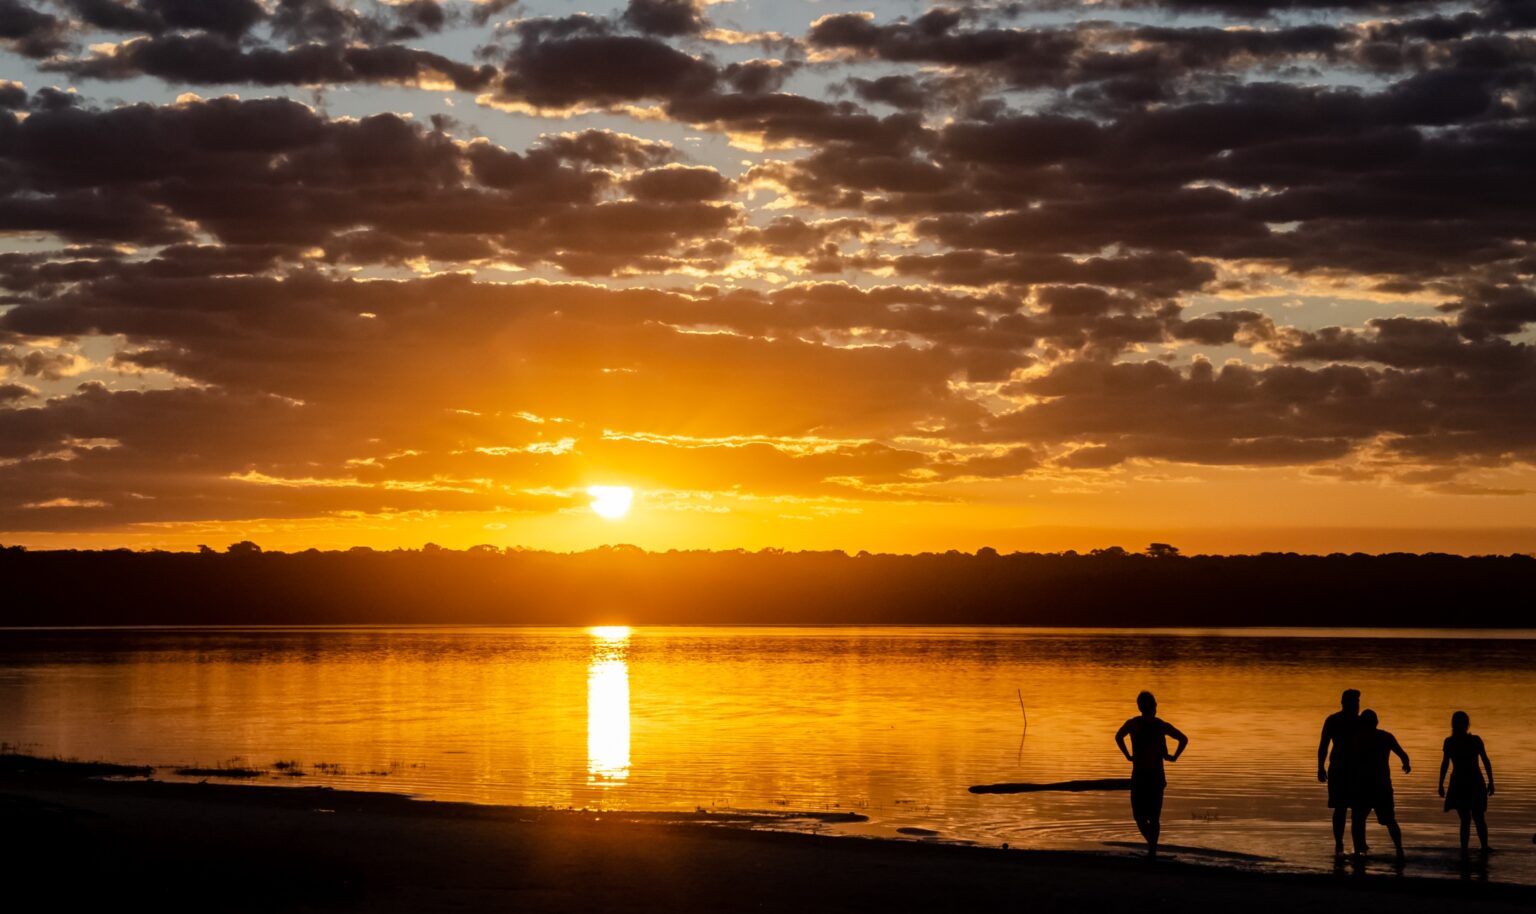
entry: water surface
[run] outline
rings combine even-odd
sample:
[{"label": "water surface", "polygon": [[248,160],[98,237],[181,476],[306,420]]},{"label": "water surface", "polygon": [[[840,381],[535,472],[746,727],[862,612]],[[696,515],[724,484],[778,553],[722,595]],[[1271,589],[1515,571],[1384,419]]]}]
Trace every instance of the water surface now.
[{"label": "water surface", "polygon": [[[1111,741],[1143,687],[1158,694],[1161,715],[1192,736],[1188,754],[1169,770],[1164,842],[1265,858],[1257,866],[1315,869],[1334,865],[1324,790],[1315,777],[1318,731],[1344,687],[1357,687],[1414,759],[1413,773],[1393,775],[1413,873],[1536,883],[1536,781],[1530,776],[1536,757],[1536,639],[1525,633],[1326,631],[1074,631],[983,628],[431,628],[0,630],[0,740],[30,753],[165,766],[240,764],[269,770],[262,782],[401,791],[426,797],[477,802],[643,810],[712,808],[859,812],[870,822],[842,830],[892,836],[898,828],[931,830],[946,839],[1029,847],[1112,849],[1137,840],[1125,794],[970,795],[969,784],[1124,776],[1128,767]],[[1434,794],[1441,744],[1456,709],[1466,710],[1490,749],[1499,789],[1488,811],[1497,853],[1485,872],[1463,873],[1456,861],[1456,819]],[[1384,829],[1372,824],[1373,846],[1390,848]],[[300,778],[271,768],[276,762],[296,762]]]}]

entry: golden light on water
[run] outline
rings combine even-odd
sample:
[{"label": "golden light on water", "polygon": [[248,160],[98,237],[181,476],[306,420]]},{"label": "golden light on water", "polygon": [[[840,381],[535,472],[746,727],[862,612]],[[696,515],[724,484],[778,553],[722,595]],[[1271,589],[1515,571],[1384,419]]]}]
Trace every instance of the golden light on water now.
[{"label": "golden light on water", "polygon": [[621,518],[627,514],[633,501],[633,491],[630,487],[620,486],[592,486],[587,489],[587,493],[592,499],[590,506],[593,511],[605,519],[612,520]]},{"label": "golden light on water", "polygon": [[628,626],[603,626],[588,629],[592,642],[588,673],[588,707],[587,726],[588,778],[590,783],[609,783],[626,780],[630,766],[630,700],[627,652],[631,632]]}]

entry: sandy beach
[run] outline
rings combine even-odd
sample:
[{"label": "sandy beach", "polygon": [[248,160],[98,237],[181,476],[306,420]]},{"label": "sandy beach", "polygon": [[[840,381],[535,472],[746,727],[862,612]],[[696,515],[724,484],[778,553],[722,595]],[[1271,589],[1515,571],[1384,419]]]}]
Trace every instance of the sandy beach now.
[{"label": "sandy beach", "polygon": [[102,904],[149,904],[160,910],[245,911],[717,911],[1124,910],[1175,910],[1195,905],[1212,910],[1441,912],[1450,903],[1463,912],[1530,910],[1536,890],[1517,886],[1371,875],[1291,875],[1258,873],[1172,861],[1152,863],[1122,856],[1026,851],[751,830],[696,816],[632,816],[418,801],[396,795],[318,789],[91,779],[74,770],[17,770],[0,771],[0,817],[9,895],[65,909]]}]

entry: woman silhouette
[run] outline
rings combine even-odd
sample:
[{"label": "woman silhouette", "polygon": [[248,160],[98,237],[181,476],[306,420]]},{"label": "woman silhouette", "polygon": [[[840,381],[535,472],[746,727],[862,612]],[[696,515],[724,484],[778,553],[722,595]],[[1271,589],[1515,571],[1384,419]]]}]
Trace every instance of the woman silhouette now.
[{"label": "woman silhouette", "polygon": [[[1454,809],[1460,817],[1460,843],[1463,856],[1468,854],[1470,824],[1475,821],[1482,853],[1489,852],[1485,815],[1488,799],[1494,792],[1493,771],[1481,738],[1469,732],[1470,718],[1465,711],[1456,711],[1451,720],[1452,732],[1444,741],[1438,792],[1445,799],[1444,810]],[[1485,784],[1478,760],[1488,772]],[[1451,772],[1449,791],[1445,786],[1448,768]]]}]

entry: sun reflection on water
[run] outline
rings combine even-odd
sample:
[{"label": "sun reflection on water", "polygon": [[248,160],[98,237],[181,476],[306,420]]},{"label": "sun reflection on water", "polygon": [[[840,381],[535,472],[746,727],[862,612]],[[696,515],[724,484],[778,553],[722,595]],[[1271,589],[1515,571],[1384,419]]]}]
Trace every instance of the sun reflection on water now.
[{"label": "sun reflection on water", "polygon": [[627,778],[630,766],[630,704],[627,654],[631,630],[626,626],[604,626],[587,629],[593,643],[588,669],[588,713],[587,718],[588,782],[595,784],[621,782]]}]

